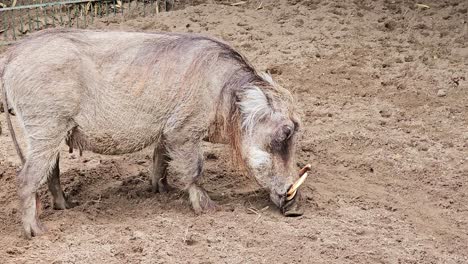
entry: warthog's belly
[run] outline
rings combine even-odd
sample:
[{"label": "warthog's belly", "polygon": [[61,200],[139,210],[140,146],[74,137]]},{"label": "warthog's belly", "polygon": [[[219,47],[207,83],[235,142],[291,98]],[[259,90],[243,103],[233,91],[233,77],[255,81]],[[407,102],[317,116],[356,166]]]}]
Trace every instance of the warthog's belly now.
[{"label": "warthog's belly", "polygon": [[158,141],[160,134],[158,131],[151,131],[150,129],[146,130],[127,128],[127,130],[115,130],[117,129],[109,130],[104,128],[96,130],[84,130],[79,127],[77,127],[71,131],[67,143],[72,149],[87,150],[100,154],[111,155],[116,155],[130,153],[138,151]]}]

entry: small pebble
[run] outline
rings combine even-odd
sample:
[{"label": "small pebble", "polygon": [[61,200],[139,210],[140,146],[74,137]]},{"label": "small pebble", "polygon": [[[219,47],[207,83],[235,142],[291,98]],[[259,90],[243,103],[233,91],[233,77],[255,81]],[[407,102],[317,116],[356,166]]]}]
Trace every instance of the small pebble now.
[{"label": "small pebble", "polygon": [[387,118],[391,117],[391,112],[385,109],[383,109],[379,111],[379,113],[382,117]]},{"label": "small pebble", "polygon": [[442,89],[439,89],[437,92],[437,96],[440,97],[445,97],[447,94],[446,90]]},{"label": "small pebble", "polygon": [[142,239],[146,236],[145,235],[143,232],[139,231],[134,231],[132,234],[131,238],[129,239],[131,240]]}]

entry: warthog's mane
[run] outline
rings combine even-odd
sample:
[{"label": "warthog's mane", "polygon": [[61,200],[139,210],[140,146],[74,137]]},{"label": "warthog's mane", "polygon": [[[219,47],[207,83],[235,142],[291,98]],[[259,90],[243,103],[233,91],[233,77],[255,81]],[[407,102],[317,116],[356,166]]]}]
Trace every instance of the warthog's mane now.
[{"label": "warthog's mane", "polygon": [[[215,47],[214,51],[217,55],[219,59],[224,60],[235,66],[223,76],[222,86],[217,103],[215,120],[209,132],[209,138],[213,141],[217,141],[221,138],[230,145],[232,152],[232,159],[241,170],[248,170],[242,147],[242,137],[251,133],[255,128],[256,124],[276,111],[275,106],[279,105],[278,101],[292,102],[291,93],[276,85],[269,74],[257,71],[249,61],[241,54],[229,45],[219,40],[202,36],[195,36],[192,40],[197,39],[214,43]],[[201,56],[207,56],[205,51]]]}]

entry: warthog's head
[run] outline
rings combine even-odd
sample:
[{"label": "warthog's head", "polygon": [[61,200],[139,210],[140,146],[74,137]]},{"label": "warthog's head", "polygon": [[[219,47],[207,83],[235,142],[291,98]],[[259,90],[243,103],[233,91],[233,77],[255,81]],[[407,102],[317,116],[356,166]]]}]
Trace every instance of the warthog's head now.
[{"label": "warthog's head", "polygon": [[252,84],[236,91],[236,103],[238,107],[240,124],[239,146],[242,159],[249,172],[254,175],[258,183],[270,192],[270,198],[281,210],[285,216],[293,216],[302,215],[302,211],[299,206],[300,194],[298,190],[290,190],[299,177],[299,171],[296,166],[295,155],[297,136],[300,126],[300,121],[296,109],[294,100],[290,92],[272,81],[271,76],[264,74],[261,81],[257,84]]}]

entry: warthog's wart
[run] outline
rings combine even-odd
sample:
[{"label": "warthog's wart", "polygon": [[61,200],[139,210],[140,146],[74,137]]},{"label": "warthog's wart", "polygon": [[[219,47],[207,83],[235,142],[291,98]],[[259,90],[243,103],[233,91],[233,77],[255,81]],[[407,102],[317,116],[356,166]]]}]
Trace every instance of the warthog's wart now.
[{"label": "warthog's wart", "polygon": [[28,237],[40,234],[45,230],[38,220],[36,194],[40,185],[48,180],[56,209],[64,209],[70,206],[63,194],[59,179],[59,151],[61,142],[66,142],[70,148],[111,155],[135,152],[153,144],[154,152],[151,180],[154,192],[167,191],[166,169],[168,165],[172,166],[188,192],[193,208],[196,212],[214,208],[214,204],[198,182],[203,172],[202,140],[229,143],[236,161],[257,179],[259,184],[270,191],[271,200],[286,214],[295,210],[299,195],[286,199],[286,194],[297,178],[294,156],[296,133],[299,127],[299,121],[291,93],[276,84],[268,74],[257,72],[245,58],[227,44],[219,40],[191,34],[50,30],[35,34],[15,45],[0,60],[0,84],[4,99],[15,111],[26,136],[27,148],[24,157],[25,163],[18,177],[23,227]]}]

